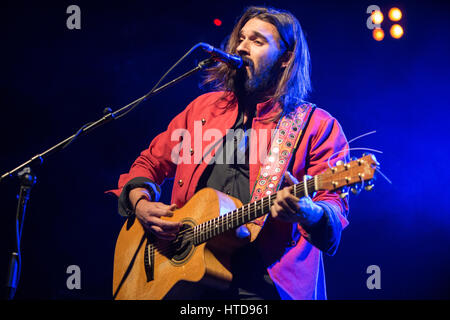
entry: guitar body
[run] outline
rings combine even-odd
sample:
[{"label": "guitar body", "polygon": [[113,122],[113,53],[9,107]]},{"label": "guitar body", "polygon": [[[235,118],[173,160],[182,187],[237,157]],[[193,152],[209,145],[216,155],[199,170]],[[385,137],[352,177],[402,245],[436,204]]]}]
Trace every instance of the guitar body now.
[{"label": "guitar body", "polygon": [[[169,292],[176,292],[178,287],[182,287],[189,283],[203,284],[226,289],[232,279],[230,255],[237,249],[250,242],[254,241],[260,229],[256,224],[246,224],[251,233],[250,237],[243,239],[238,239],[232,230],[198,245],[193,245],[186,231],[184,237],[177,246],[171,246],[171,241],[161,240],[146,232],[139,221],[131,216],[123,226],[118,237],[115,250],[113,280],[113,299],[152,300],[158,300],[164,298]],[[164,220],[181,221],[184,225],[179,234],[188,229],[217,217],[222,213],[229,212],[243,205],[240,201],[213,189],[205,188],[194,195],[181,209],[177,209],[171,218],[164,217]]]}]

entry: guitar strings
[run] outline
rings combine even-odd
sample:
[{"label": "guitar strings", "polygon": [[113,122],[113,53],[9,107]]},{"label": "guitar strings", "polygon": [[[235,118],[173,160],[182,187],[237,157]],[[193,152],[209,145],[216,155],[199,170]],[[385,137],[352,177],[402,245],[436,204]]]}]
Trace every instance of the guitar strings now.
[{"label": "guitar strings", "polygon": [[[246,215],[255,214],[257,211],[269,206],[273,200],[272,198],[276,198],[277,193],[274,193],[257,201],[251,202],[224,215],[220,216],[196,226],[182,231],[177,234],[177,238],[166,245],[158,247],[157,245],[153,244],[150,249],[152,254],[155,250],[163,255],[167,255],[173,251],[180,241],[185,240],[195,243],[195,238],[202,240],[199,244],[205,242],[216,235],[212,233],[222,228],[223,233],[225,228],[230,225],[233,228],[239,225],[234,226],[234,223],[238,224],[241,218],[243,222]],[[291,189],[295,196],[299,197],[302,191],[304,194],[304,183],[300,182],[299,184],[293,185]],[[309,179],[307,182],[307,188],[311,191],[314,186],[314,179]],[[213,224],[213,220],[223,220],[218,224]],[[195,228],[198,228],[199,234],[195,235]],[[260,201],[261,203],[258,210],[256,203]],[[267,208],[262,215],[266,214]],[[206,236],[204,241],[202,236]],[[230,230],[229,226],[226,231]],[[257,215],[254,219],[258,217]]]},{"label": "guitar strings", "polygon": [[[260,210],[266,206],[270,207],[270,203],[274,200],[271,198],[275,198],[277,193],[263,198],[257,201],[250,203],[224,215],[199,225],[193,228],[190,228],[178,233],[177,238],[166,245],[158,247],[156,244],[151,247],[151,252],[156,250],[164,255],[168,254],[175,249],[174,246],[178,245],[180,240],[194,241],[196,237],[200,239],[202,243],[215,236],[212,233],[218,229],[220,230],[220,225],[214,224],[213,226],[212,221],[221,219],[222,232],[226,225],[231,225],[231,228],[235,227],[234,224],[239,224],[239,220],[244,218],[244,215],[255,214],[256,210]],[[296,196],[300,195],[300,191],[304,191],[303,181],[300,183],[293,186],[292,190]],[[308,188],[314,187],[314,179],[309,179],[307,182]],[[199,226],[201,234],[195,235],[195,228]],[[261,200],[261,207],[257,208],[256,203]],[[239,211],[243,211],[241,215],[239,215]],[[298,185],[300,190],[296,190]],[[180,235],[185,235],[185,237],[180,237]],[[202,235],[207,237],[203,239]],[[224,220],[226,220],[226,224],[224,224]]]},{"label": "guitar strings", "polygon": [[[203,229],[204,230],[200,229],[201,234],[195,235],[195,228],[190,228],[178,233],[177,238],[166,245],[160,246],[153,244],[150,249],[151,254],[156,250],[163,255],[168,255],[174,251],[181,240],[186,240],[193,243],[196,237],[202,240],[198,244],[205,242],[213,236],[209,236],[208,233],[211,233],[218,229],[217,225],[211,226],[210,227],[207,222],[196,226],[197,227],[204,225]],[[214,219],[222,218],[229,220],[225,225],[222,220],[222,229],[231,224],[233,226],[234,222],[239,223],[240,215],[232,216],[240,210],[245,214],[251,214],[251,212],[246,212],[243,210],[241,210],[244,206],[233,211],[226,214],[227,215],[220,216]],[[261,201],[263,206],[270,204],[270,198],[272,195],[259,200],[257,201]],[[245,207],[249,206],[249,210],[251,210],[250,205],[256,203],[256,201],[245,205]],[[185,235],[184,237],[180,237],[180,235]]]},{"label": "guitar strings", "polygon": [[[194,229],[194,228],[204,226],[205,230],[201,230],[209,232],[213,229],[207,224],[212,224],[212,221],[221,219],[223,220],[228,217],[235,215],[236,216],[231,218],[232,221],[236,220],[238,222],[239,219],[243,218],[243,215],[252,214],[251,210],[257,208],[251,208],[252,204],[254,206],[259,201],[261,201],[263,206],[265,199],[269,199],[271,201],[270,197],[276,197],[276,193],[269,196],[263,198],[257,201],[251,202],[228,213],[224,215],[220,216],[198,225],[193,228],[187,229],[178,233],[178,235],[183,235],[184,233]],[[314,186],[314,179],[309,179],[307,183],[308,189]],[[301,192],[304,188],[303,184],[305,183],[301,182],[297,184],[300,188]],[[239,216],[239,211],[243,211],[241,216]],[[292,190],[300,193],[294,189],[294,184]],[[217,228],[216,224],[213,228]],[[245,210],[249,210],[247,213]],[[224,221],[220,222],[223,224]],[[257,217],[253,218],[256,219]]]}]

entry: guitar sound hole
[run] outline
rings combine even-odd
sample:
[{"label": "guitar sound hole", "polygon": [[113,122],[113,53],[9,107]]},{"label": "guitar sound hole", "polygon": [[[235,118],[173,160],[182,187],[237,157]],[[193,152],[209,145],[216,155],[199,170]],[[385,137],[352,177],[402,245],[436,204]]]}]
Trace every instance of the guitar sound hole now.
[{"label": "guitar sound hole", "polygon": [[176,239],[171,242],[172,252],[171,257],[171,261],[175,263],[183,262],[189,255],[192,251],[194,246],[193,243],[193,229],[191,225],[185,223],[181,227]]}]

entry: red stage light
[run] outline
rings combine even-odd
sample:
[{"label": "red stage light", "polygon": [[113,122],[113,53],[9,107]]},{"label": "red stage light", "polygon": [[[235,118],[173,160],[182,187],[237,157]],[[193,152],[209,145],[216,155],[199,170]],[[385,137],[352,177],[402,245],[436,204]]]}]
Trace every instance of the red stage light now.
[{"label": "red stage light", "polygon": [[216,26],[221,26],[222,25],[222,21],[219,19],[214,19],[214,21],[213,21]]}]

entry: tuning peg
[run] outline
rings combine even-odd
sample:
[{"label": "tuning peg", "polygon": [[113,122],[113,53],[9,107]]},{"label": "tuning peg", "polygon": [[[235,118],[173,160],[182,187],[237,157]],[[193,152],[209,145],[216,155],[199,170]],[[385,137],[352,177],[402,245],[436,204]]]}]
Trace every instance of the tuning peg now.
[{"label": "tuning peg", "polygon": [[379,170],[381,166],[380,167],[380,163],[377,160],[375,156],[375,155],[372,154],[371,156],[374,163],[373,165],[372,163],[372,168],[375,168],[373,169],[377,168]]},{"label": "tuning peg", "polygon": [[363,153],[362,157],[363,155],[363,157],[368,156],[370,156],[377,166],[378,168],[380,165],[380,164],[377,160],[375,155],[371,153]]},{"label": "tuning peg", "polygon": [[345,163],[341,160],[340,160],[336,162],[336,166],[339,166],[344,164]]},{"label": "tuning peg", "polygon": [[359,183],[356,184],[350,189],[353,194],[355,194],[355,195],[360,193],[361,191],[362,185]]},{"label": "tuning peg", "polygon": [[348,192],[344,192],[339,195],[341,199],[342,199],[348,196]]},{"label": "tuning peg", "polygon": [[341,190],[341,193],[339,195],[341,199],[342,199],[348,196],[349,192],[348,194],[349,188],[347,187],[343,187],[339,190]]},{"label": "tuning peg", "polygon": [[363,188],[367,191],[371,191],[373,189],[374,185],[372,180],[368,181],[367,180],[367,185]]}]

